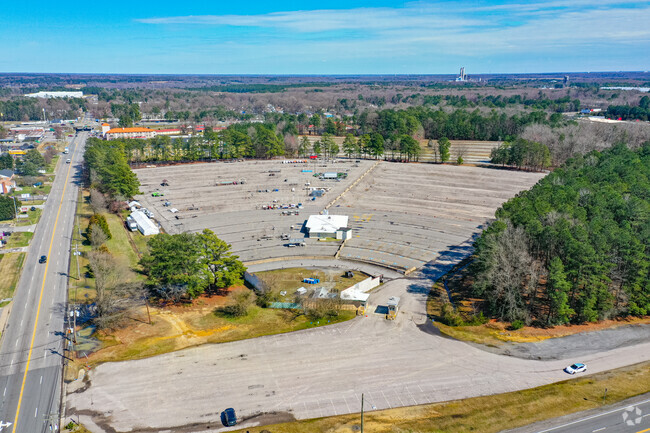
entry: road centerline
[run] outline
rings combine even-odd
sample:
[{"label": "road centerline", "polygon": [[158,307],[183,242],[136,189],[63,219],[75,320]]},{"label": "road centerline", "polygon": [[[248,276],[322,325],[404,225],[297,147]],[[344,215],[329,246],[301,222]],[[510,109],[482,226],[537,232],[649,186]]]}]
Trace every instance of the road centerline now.
[{"label": "road centerline", "polygon": [[[43,276],[43,280],[39,298],[31,341],[24,373],[21,385],[12,432],[12,433],[16,433],[25,386],[31,360],[37,329],[44,291],[45,289],[46,279],[49,266],[49,262],[46,261]],[[48,258],[51,254],[59,218],[63,204],[68,183],[72,167],[72,164],[70,164],[67,171],[62,192],[61,198],[54,223],[52,234],[48,250]],[[76,146],[72,156],[73,158],[77,150],[77,146]]]}]

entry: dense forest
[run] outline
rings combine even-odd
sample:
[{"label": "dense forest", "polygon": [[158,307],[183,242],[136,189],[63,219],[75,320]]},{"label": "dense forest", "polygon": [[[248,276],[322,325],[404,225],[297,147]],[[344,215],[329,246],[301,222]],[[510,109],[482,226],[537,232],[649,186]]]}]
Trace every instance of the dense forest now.
[{"label": "dense forest", "polygon": [[476,242],[475,259],[471,265],[474,295],[485,299],[485,309],[489,316],[505,320],[548,325],[594,321],[618,316],[650,314],[650,142],[632,151],[622,143],[602,152],[595,151],[569,160],[531,189],[508,201],[497,212],[497,219]]}]

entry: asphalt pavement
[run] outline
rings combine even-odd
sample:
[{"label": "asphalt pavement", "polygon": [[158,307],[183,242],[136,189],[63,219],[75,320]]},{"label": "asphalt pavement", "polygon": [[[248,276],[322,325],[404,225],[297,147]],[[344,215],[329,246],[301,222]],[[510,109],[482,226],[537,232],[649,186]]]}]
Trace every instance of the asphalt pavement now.
[{"label": "asphalt pavement", "polygon": [[[87,133],[79,133],[69,145],[71,164],[65,164],[65,158],[60,159],[51,191],[28,249],[21,276],[14,294],[10,315],[1,339],[0,354],[0,432],[25,433],[49,432],[58,427],[62,384],[61,376],[65,342],[64,325],[67,306],[67,285],[70,249],[70,238],[73,226],[83,151]],[[41,255],[49,257],[46,264],[38,264]]]},{"label": "asphalt pavement", "polygon": [[[426,301],[431,282],[444,273],[470,250],[470,244],[453,248],[435,262],[407,277],[393,279],[372,292],[367,315],[343,323],[295,332],[221,344],[211,344],[135,361],[101,364],[91,371],[87,381],[79,380],[68,386],[68,415],[77,419],[93,433],[120,431],[139,432],[163,431],[186,432],[222,431],[219,413],[229,406],[237,410],[241,428],[292,420],[355,413],[359,413],[361,393],[365,394],[367,404],[374,410],[416,405],[519,390],[568,379],[562,370],[571,360],[527,360],[490,353],[440,335],[426,318]],[[585,356],[581,360],[588,364],[591,372],[603,371],[647,360],[650,356],[650,342]],[[395,321],[385,320],[386,303],[391,296],[401,296],[400,313]]]},{"label": "asphalt pavement", "polygon": [[595,410],[590,410],[532,424],[528,426],[508,431],[508,433],[637,433],[650,432],[650,392],[643,395]]}]

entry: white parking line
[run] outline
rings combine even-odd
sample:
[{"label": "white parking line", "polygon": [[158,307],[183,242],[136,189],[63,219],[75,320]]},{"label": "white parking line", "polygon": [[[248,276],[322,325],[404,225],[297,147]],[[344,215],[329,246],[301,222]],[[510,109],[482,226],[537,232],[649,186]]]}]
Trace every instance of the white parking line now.
[{"label": "white parking line", "polygon": [[603,427],[592,431],[592,433],[598,432],[606,429],[606,427]]}]

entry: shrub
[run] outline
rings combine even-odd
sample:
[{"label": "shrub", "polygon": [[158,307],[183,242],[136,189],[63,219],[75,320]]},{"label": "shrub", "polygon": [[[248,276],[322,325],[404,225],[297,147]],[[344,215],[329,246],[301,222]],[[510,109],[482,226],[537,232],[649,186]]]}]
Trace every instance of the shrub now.
[{"label": "shrub", "polygon": [[218,308],[217,312],[225,316],[232,317],[242,317],[248,315],[248,310],[253,301],[252,296],[252,292],[247,290],[239,292],[233,296],[232,302],[225,306]]},{"label": "shrub", "polygon": [[516,320],[511,323],[510,328],[512,330],[517,330],[523,328],[525,324],[524,323],[522,320]]},{"label": "shrub", "polygon": [[100,214],[93,214],[89,221],[88,227],[86,231],[88,238],[91,239],[92,235],[93,226],[99,226],[106,236],[107,239],[111,239],[112,237],[108,224],[105,217]]}]

